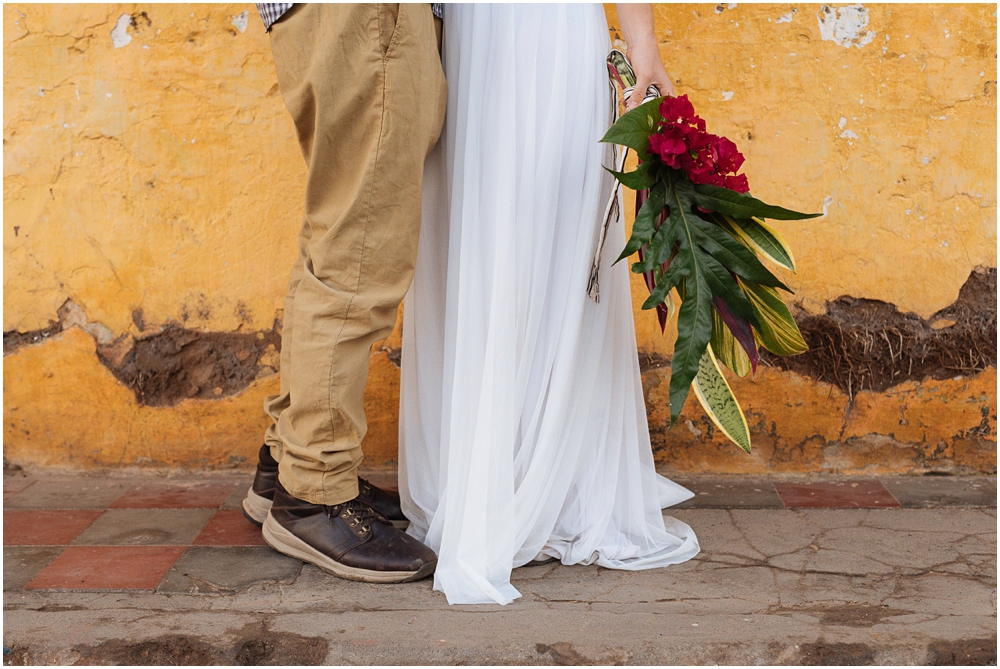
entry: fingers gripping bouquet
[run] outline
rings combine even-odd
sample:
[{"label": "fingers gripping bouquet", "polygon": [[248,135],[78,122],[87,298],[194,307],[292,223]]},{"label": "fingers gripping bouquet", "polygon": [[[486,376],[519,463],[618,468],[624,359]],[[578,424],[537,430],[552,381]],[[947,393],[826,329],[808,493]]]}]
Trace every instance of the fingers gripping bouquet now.
[{"label": "fingers gripping bouquet", "polygon": [[[644,275],[650,294],[642,309],[656,309],[661,327],[676,313],[678,334],[671,363],[670,397],[671,426],[676,422],[690,387],[716,426],[732,441],[750,453],[750,438],[745,416],[721,371],[720,362],[741,377],[757,369],[759,346],[778,355],[792,355],[808,349],[778,290],[791,291],[759,260],[761,255],[777,265],[793,271],[796,265],[786,242],[764,219],[791,220],[818,217],[770,205],[750,196],[747,177],[738,173],[745,159],[730,139],[707,133],[705,121],[696,115],[687,95],[651,99],[618,118],[601,141],[625,147],[611,171],[619,182],[637,192],[637,211],[632,233],[618,261],[638,252],[632,271]],[[634,84],[634,75],[623,54],[615,49],[607,59],[612,82],[621,94]],[[634,149],[640,161],[636,170],[624,173],[625,153]],[[675,293],[681,305],[676,309],[671,294]]]}]

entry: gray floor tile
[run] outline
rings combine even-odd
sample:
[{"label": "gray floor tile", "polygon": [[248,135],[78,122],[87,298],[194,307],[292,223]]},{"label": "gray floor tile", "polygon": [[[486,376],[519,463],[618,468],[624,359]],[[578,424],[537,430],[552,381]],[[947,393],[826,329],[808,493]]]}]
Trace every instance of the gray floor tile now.
[{"label": "gray floor tile", "polygon": [[671,479],[695,493],[695,497],[673,508],[784,508],[784,505],[771,483],[767,481],[732,478]]},{"label": "gray floor tile", "polygon": [[21,589],[36,576],[65,549],[61,546],[24,546],[22,547],[4,547],[3,554],[3,590]]},{"label": "gray floor tile", "polygon": [[4,475],[3,480],[3,485],[4,501],[19,493],[33,484],[36,480],[25,476],[9,475]]},{"label": "gray floor tile", "polygon": [[188,545],[193,541],[214,513],[213,509],[111,509],[104,513],[73,542],[74,545],[123,545],[127,546],[150,545]]},{"label": "gray floor tile", "polygon": [[988,477],[951,477],[937,476],[901,477],[880,477],[880,481],[900,503],[901,507],[912,508],[962,507],[997,507],[997,492],[995,480]]},{"label": "gray floor tile", "polygon": [[244,498],[253,481],[253,477],[249,476],[245,481],[241,481],[230,495],[222,504],[219,508],[226,509],[241,509]]},{"label": "gray floor tile", "polygon": [[135,485],[135,481],[128,479],[89,477],[77,477],[47,477],[37,481],[32,485],[5,502],[4,507],[9,509],[105,509]]},{"label": "gray floor tile", "polygon": [[259,582],[274,583],[291,583],[297,576],[303,563],[298,560],[281,554],[266,546],[234,547],[206,547],[196,546],[188,549],[174,565],[157,588],[157,592],[202,592],[207,593],[233,591]]}]

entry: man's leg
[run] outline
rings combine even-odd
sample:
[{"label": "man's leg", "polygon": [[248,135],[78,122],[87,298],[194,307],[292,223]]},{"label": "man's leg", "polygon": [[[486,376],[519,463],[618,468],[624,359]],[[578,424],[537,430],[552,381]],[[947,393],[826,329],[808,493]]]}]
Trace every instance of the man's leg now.
[{"label": "man's leg", "polygon": [[[306,220],[299,235],[299,255],[291,271],[288,287],[284,301],[284,315],[281,336],[282,341],[280,357],[280,382],[279,393],[265,398],[263,407],[271,420],[265,432],[264,443],[260,450],[254,479],[242,504],[244,516],[252,523],[258,526],[262,525],[272,505],[277,482],[277,470],[284,448],[277,431],[281,413],[289,406],[289,378],[291,346],[292,320],[289,316],[293,310],[295,290],[302,276],[311,231]],[[399,516],[405,518],[400,509]],[[389,518],[396,520],[393,513]]]},{"label": "man's leg", "polygon": [[426,5],[298,5],[272,27],[272,44],[281,92],[295,123],[301,147],[309,167],[305,213],[309,236],[304,235],[302,273],[285,314],[287,371],[288,407],[281,410],[276,431],[283,446],[278,477],[293,496],[318,504],[337,504],[358,496],[356,469],[362,458],[360,444],[366,430],[363,401],[371,344],[391,333],[398,307],[412,279],[419,228],[423,160],[438,137],[443,120],[445,91],[432,14]]},{"label": "man's leg", "polygon": [[434,554],[395,528],[360,500],[356,469],[362,458],[360,444],[366,429],[363,400],[371,344],[392,332],[397,308],[412,279],[419,227],[422,166],[442,126],[446,94],[432,15],[427,5],[310,5],[297,5],[272,28],[272,45],[281,93],[294,121],[309,173],[306,191],[305,224],[300,253],[287,296],[282,345],[282,393],[266,407],[277,423],[267,439],[281,450],[274,506],[264,524],[264,537],[278,550],[307,560],[343,577],[377,581],[413,580],[433,571]]},{"label": "man's leg", "polygon": [[[284,302],[279,370],[290,370],[292,320],[289,316],[293,311],[295,291],[302,276],[310,234],[309,222],[305,222],[299,236],[299,255],[290,273],[289,283]],[[269,456],[277,461],[281,459],[283,446],[277,432],[277,427],[282,411],[289,406],[289,381],[287,373],[279,373],[280,381],[279,394],[265,397],[264,408],[271,421],[265,433],[264,444],[269,450]]]}]

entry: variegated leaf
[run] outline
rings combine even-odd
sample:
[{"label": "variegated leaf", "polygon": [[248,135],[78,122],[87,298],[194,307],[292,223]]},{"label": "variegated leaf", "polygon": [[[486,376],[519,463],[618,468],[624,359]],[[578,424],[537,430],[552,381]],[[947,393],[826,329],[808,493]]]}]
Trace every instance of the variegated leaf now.
[{"label": "variegated leaf", "polygon": [[719,361],[739,376],[744,377],[751,372],[752,367],[748,356],[744,349],[736,340],[717,311],[713,315],[713,328],[710,343],[711,348],[716,354]]},{"label": "variegated leaf", "polygon": [[737,280],[750,302],[757,318],[759,327],[754,327],[760,345],[775,354],[785,356],[805,352],[808,348],[797,325],[791,315],[789,310],[775,289]]},{"label": "variegated leaf", "polygon": [[714,222],[731,234],[747,247],[763,255],[776,264],[790,270],[795,271],[794,259],[787,243],[777,231],[759,218],[745,219],[736,219],[725,214],[713,213],[712,218]]},{"label": "variegated leaf", "polygon": [[733,220],[743,237],[749,242],[750,246],[775,263],[791,271],[795,272],[795,264],[790,247],[786,240],[782,237],[778,231],[759,218]]},{"label": "variegated leaf", "polygon": [[721,370],[710,344],[699,362],[698,372],[692,383],[692,387],[701,405],[715,425],[730,440],[748,453],[752,452],[748,425],[744,414]]}]

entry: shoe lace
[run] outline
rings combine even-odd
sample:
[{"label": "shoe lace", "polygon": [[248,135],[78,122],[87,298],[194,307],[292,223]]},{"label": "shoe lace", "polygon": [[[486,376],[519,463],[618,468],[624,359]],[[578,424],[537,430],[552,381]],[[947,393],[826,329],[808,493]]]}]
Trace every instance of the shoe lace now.
[{"label": "shoe lace", "polygon": [[338,505],[327,507],[328,511],[331,517],[339,515],[359,536],[363,536],[370,532],[372,522],[380,522],[391,524],[383,515],[366,504],[355,499]]},{"label": "shoe lace", "polygon": [[364,479],[360,478],[358,479],[360,494],[370,498],[373,490],[373,486],[367,481]]}]

